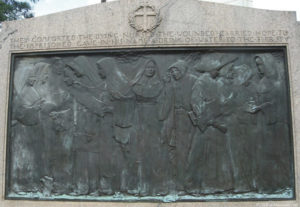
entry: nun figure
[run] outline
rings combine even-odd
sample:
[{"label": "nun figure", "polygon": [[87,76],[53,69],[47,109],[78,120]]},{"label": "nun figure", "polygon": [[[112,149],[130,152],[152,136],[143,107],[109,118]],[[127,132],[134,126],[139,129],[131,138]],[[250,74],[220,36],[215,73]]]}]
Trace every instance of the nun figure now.
[{"label": "nun figure", "polygon": [[169,72],[171,77],[169,82],[166,85],[166,95],[169,97],[165,101],[164,111],[169,113],[164,113],[164,116],[168,116],[169,128],[167,133],[168,137],[166,139],[168,143],[169,147],[169,153],[171,161],[173,165],[175,174],[173,175],[175,180],[176,190],[180,193],[184,193],[185,189],[185,178],[187,175],[187,165],[188,157],[193,137],[195,133],[196,129],[191,120],[190,115],[192,110],[191,103],[191,96],[195,82],[196,82],[197,78],[195,75],[188,73],[188,66],[186,61],[182,60],[178,60],[173,64],[169,67]]},{"label": "nun figure", "polygon": [[100,95],[100,100],[108,106],[113,108],[112,113],[104,115],[101,127],[102,132],[107,132],[111,129],[113,130],[107,134],[112,133],[112,137],[109,141],[114,153],[107,152],[104,156],[108,156],[106,158],[110,163],[114,163],[114,173],[105,177],[114,176],[114,178],[111,182],[115,190],[119,190],[125,193],[128,193],[129,189],[133,189],[136,185],[137,175],[132,173],[136,160],[135,129],[133,125],[135,105],[134,95],[132,92],[130,82],[125,74],[118,67],[115,59],[111,58],[102,58],[96,62],[98,74],[102,80],[103,84],[102,91]]},{"label": "nun figure", "polygon": [[167,171],[167,160],[168,156],[167,147],[161,137],[162,124],[159,118],[160,117],[159,113],[160,101],[164,86],[163,81],[161,80],[157,64],[154,60],[151,59],[146,62],[145,67],[141,72],[137,82],[134,84],[132,89],[136,97],[137,106],[136,107],[137,135],[139,160],[139,164],[140,180],[139,179],[140,194],[145,195],[165,195],[167,192],[167,188],[166,183],[168,174]]},{"label": "nun figure", "polygon": [[96,196],[100,194],[110,195],[120,190],[120,177],[119,166],[122,166],[117,161],[122,157],[118,144],[113,137],[113,107],[108,96],[107,82],[97,74],[97,68],[89,63],[88,59],[83,56],[79,56],[65,66],[65,80],[66,88],[74,99],[73,107],[74,109],[74,124],[75,128],[73,145],[74,157],[73,175],[74,191],[74,195],[87,195]]}]

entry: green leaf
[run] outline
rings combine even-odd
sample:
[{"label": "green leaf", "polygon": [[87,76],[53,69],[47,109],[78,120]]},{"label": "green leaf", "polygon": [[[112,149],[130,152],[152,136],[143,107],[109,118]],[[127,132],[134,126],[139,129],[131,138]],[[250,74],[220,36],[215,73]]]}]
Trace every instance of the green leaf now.
[{"label": "green leaf", "polygon": [[32,7],[30,3],[30,2],[35,3],[36,3],[40,0],[30,0],[26,1],[14,0],[0,0],[0,22],[10,20],[15,20],[19,19],[30,18],[34,16],[32,12],[31,13]]}]

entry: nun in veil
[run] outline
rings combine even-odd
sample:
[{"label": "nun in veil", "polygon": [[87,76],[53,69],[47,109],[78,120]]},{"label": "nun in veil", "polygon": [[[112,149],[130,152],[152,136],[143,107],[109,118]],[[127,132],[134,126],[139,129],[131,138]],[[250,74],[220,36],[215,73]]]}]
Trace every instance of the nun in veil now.
[{"label": "nun in veil", "polygon": [[139,75],[140,76],[134,84],[132,89],[135,94],[137,104],[136,111],[137,129],[138,151],[140,164],[139,169],[141,177],[139,183],[140,189],[140,194],[145,195],[165,195],[167,192],[167,188],[166,184],[167,176],[166,168],[167,150],[166,146],[162,141],[161,136],[162,124],[159,117],[160,98],[164,88],[164,84],[160,76],[158,67],[155,61],[151,59],[147,61],[144,68]]},{"label": "nun in veil", "polygon": [[[122,91],[118,90],[116,85],[123,87],[118,85],[120,74],[119,70],[115,66],[113,58],[104,58],[98,61],[96,65],[90,65],[86,57],[76,57],[73,62],[69,63],[65,69],[65,80],[66,86],[75,100],[76,112],[76,117],[75,121],[76,129],[74,145],[75,156],[73,169],[74,173],[75,194],[80,195],[84,195],[88,194],[92,195],[105,194],[110,195],[120,190],[122,163],[122,154],[115,133],[117,124],[127,129],[126,121],[122,122],[122,115],[118,114],[118,100],[122,100]],[[119,118],[119,122],[115,121]]]},{"label": "nun in veil", "polygon": [[128,133],[128,129],[132,127],[134,107],[134,95],[131,91],[131,86],[129,81],[126,75],[120,71],[116,64],[115,60],[112,58],[103,58],[98,61],[97,64],[98,73],[101,78],[104,82],[104,91],[101,96],[104,102],[108,103],[113,106],[114,110],[113,112],[114,116],[115,133],[115,137],[118,142],[125,144],[129,142],[130,137]]},{"label": "nun in veil", "polygon": [[[103,132],[113,129],[111,141],[118,145],[118,149],[114,150],[119,153],[113,154],[107,151],[107,159],[116,164],[117,166],[116,172],[119,179],[115,179],[113,186],[117,186],[122,191],[127,191],[130,185],[134,185],[136,176],[131,174],[130,172],[135,162],[136,153],[135,152],[136,148],[134,143],[136,143],[135,138],[135,128],[133,127],[135,106],[134,94],[132,92],[130,82],[125,74],[118,67],[114,58],[102,58],[96,62],[98,75],[99,75],[103,82],[102,91],[100,95],[100,100],[108,106],[109,106],[113,109],[112,113],[104,115],[101,128]],[[122,150],[122,154],[117,151],[121,149]],[[130,178],[134,180],[133,182]]]},{"label": "nun in veil", "polygon": [[[12,164],[12,168],[16,172],[16,175],[23,175],[21,176],[15,176],[12,183],[12,190],[17,193],[21,192],[25,189],[29,192],[35,192],[39,190],[40,179],[44,174],[44,163],[42,157],[44,151],[40,149],[45,145],[39,137],[43,137],[42,128],[40,120],[40,112],[43,102],[39,94],[36,89],[37,78],[35,73],[34,67],[26,68],[28,73],[23,75],[25,76],[25,82],[14,82],[14,93],[12,113],[11,135],[14,141],[12,146],[14,150],[12,156],[13,163],[15,163],[14,160],[23,155],[23,160],[19,164]],[[27,181],[29,185],[24,185]],[[28,156],[24,156],[25,153]],[[18,83],[19,85],[19,91],[18,88]]]}]

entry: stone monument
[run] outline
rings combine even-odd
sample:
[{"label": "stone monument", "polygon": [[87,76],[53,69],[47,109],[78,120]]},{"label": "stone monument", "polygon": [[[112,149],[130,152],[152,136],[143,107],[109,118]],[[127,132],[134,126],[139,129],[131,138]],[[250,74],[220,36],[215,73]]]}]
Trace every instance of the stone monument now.
[{"label": "stone monument", "polygon": [[233,5],[239,6],[252,7],[253,5],[253,0],[229,0],[231,1],[225,0],[204,0],[210,2],[221,3]]},{"label": "stone monument", "polygon": [[3,145],[1,152],[1,206],[128,206],[165,206],[299,206],[298,180],[299,134],[299,111],[298,68],[299,66],[300,28],[294,12],[278,12],[214,4],[195,0],[133,1],[125,0],[100,4],[36,18],[4,23],[0,41],[2,76],[0,122],[2,126],[0,139]]}]

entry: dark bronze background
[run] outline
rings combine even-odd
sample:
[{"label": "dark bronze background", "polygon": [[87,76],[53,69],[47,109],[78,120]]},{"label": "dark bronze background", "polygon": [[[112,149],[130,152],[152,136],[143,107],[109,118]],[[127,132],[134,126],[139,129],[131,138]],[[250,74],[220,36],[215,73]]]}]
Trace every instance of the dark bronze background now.
[{"label": "dark bronze background", "polygon": [[237,200],[271,200],[294,199],[294,183],[292,131],[288,74],[285,48],[278,47],[264,48],[190,48],[110,50],[42,53],[12,54],[12,61],[8,129],[6,183],[6,199],[82,200],[117,201],[166,201]]}]

